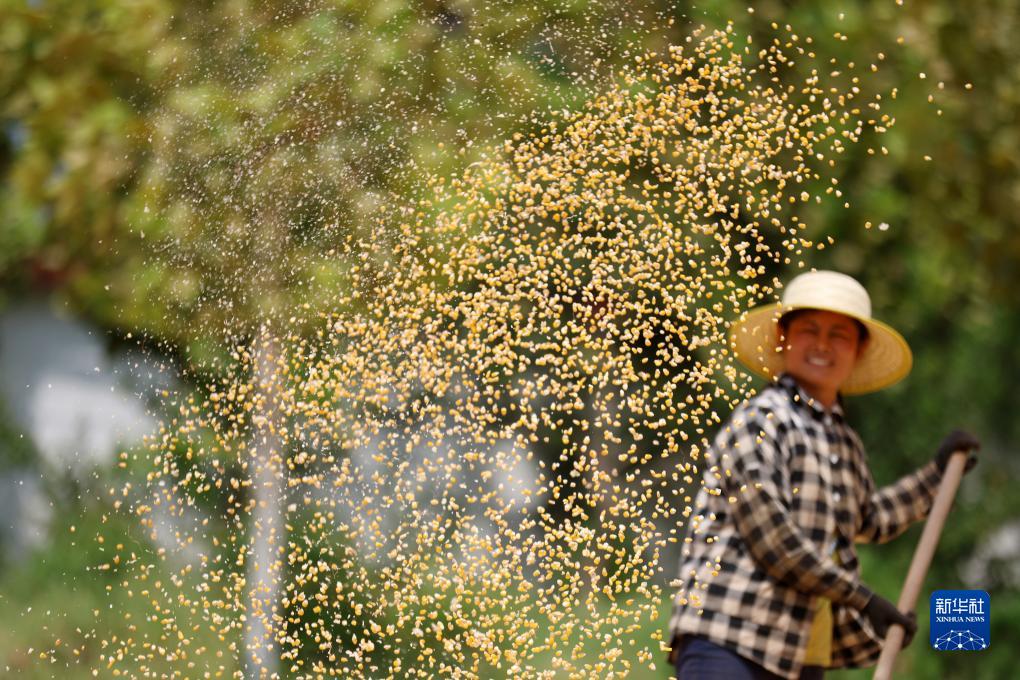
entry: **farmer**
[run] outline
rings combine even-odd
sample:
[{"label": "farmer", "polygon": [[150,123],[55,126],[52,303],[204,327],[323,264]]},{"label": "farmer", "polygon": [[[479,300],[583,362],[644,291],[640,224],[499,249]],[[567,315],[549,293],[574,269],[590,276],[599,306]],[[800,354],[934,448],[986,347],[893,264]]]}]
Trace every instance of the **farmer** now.
[{"label": "farmer", "polygon": [[[904,626],[907,645],[916,630],[916,620],[861,583],[854,542],[887,542],[927,515],[951,453],[980,446],[974,436],[956,430],[944,439],[932,461],[888,487],[875,490],[860,438],[845,420],[841,395],[868,393],[887,387],[907,376],[913,359],[902,335],[872,317],[869,293],[854,278],[826,270],[797,275],[785,289],[781,304],[752,309],[734,325],[731,338],[737,357],[755,372],[774,381],[734,411],[703,460],[703,484],[688,522],[674,612],[670,623],[671,659],[680,679],[822,678],[824,669],[872,665],[878,658],[886,631],[893,624]],[[971,452],[967,470],[977,461]]]}]

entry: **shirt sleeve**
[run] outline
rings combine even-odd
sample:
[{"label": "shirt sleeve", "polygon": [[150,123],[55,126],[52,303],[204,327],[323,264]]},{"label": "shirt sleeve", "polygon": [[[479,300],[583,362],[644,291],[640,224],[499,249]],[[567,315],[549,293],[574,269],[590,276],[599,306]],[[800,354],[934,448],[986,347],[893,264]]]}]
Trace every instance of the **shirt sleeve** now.
[{"label": "shirt sleeve", "polygon": [[932,461],[916,471],[901,478],[896,482],[876,491],[870,471],[865,463],[862,471],[865,499],[861,508],[861,522],[855,541],[863,543],[883,543],[900,535],[912,524],[926,517],[932,505],[942,475],[936,462]]},{"label": "shirt sleeve", "polygon": [[734,523],[756,564],[774,580],[807,594],[826,597],[835,602],[860,610],[866,605],[872,594],[853,573],[820,556],[813,544],[791,519],[789,495],[783,491],[789,488],[789,473],[788,460],[782,449],[777,425],[767,412],[759,411],[731,420],[729,429],[720,433],[717,443],[721,466],[725,468],[720,488],[726,495]]}]

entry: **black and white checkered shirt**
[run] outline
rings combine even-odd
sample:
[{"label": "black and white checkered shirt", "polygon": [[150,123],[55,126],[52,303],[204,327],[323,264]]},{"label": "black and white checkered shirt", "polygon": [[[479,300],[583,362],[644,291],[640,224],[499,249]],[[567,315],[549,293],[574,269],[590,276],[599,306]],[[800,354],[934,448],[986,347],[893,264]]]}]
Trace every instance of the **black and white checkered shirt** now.
[{"label": "black and white checkered shirt", "polygon": [[787,679],[799,677],[818,596],[832,601],[833,629],[831,668],[866,666],[876,662],[882,644],[871,625],[860,612],[872,594],[861,582],[854,542],[885,542],[927,515],[942,474],[934,461],[876,492],[860,439],[846,422],[839,404],[827,411],[805,394],[792,377],[785,375],[735,410],[703,460],[703,484],[689,519],[669,636],[692,634],[703,636]]}]

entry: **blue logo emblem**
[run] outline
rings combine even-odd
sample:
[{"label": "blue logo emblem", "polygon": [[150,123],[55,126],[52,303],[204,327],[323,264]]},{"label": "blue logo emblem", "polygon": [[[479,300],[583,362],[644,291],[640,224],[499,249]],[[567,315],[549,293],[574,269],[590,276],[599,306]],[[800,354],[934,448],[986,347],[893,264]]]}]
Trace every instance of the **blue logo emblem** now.
[{"label": "blue logo emblem", "polygon": [[979,651],[987,648],[990,643],[990,599],[987,592],[979,590],[939,590],[932,593],[930,600],[930,643],[933,649],[944,651]]}]

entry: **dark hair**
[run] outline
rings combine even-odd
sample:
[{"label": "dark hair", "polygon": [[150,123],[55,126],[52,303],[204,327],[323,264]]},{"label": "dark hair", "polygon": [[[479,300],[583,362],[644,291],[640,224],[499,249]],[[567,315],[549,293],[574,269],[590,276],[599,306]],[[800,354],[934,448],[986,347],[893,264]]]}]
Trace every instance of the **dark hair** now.
[{"label": "dark hair", "polygon": [[[793,310],[782,315],[778,321],[779,326],[784,336],[787,334],[790,324],[798,317],[810,311],[818,311],[811,308],[802,308]],[[860,321],[852,318],[858,330],[858,343],[864,343],[869,337],[869,332],[866,326]]]}]

